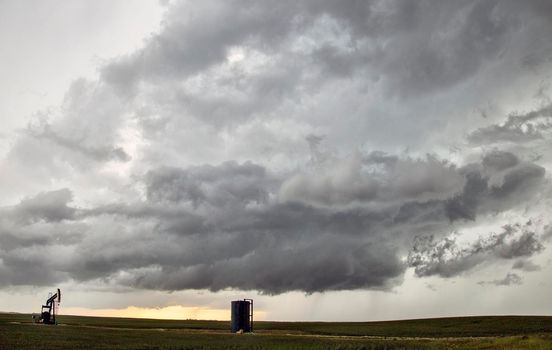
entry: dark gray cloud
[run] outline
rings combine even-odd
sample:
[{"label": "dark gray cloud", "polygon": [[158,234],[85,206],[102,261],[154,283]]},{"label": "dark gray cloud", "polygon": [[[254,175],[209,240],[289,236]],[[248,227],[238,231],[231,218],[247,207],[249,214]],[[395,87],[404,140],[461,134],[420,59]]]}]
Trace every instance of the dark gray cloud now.
[{"label": "dark gray cloud", "polygon": [[515,166],[520,162],[517,156],[511,153],[497,150],[494,150],[486,154],[485,154],[482,160],[482,165],[495,171],[501,171]]},{"label": "dark gray cloud", "polygon": [[0,228],[0,244],[5,252],[19,249],[23,250],[34,247],[47,247],[52,245],[67,246],[72,246],[81,242],[84,234],[83,230],[87,226],[81,223],[69,223],[65,222],[53,223],[37,222],[27,226],[23,227],[16,225],[11,225],[4,221]]},{"label": "dark gray cloud", "polygon": [[195,207],[201,204],[211,205],[217,207],[229,205],[246,205],[251,202],[259,204],[265,203],[268,199],[271,180],[268,176],[264,167],[249,162],[242,164],[234,162],[226,162],[219,166],[212,166],[208,165],[190,168],[185,170],[176,168],[164,168],[149,172],[146,178],[147,194],[149,201],[191,202]]},{"label": "dark gray cloud", "polygon": [[515,269],[528,272],[539,271],[541,270],[541,267],[538,265],[529,260],[518,260],[513,264],[512,268]]},{"label": "dark gray cloud", "polygon": [[451,221],[454,221],[460,219],[475,220],[480,204],[484,198],[488,197],[488,179],[482,175],[478,170],[474,171],[468,168],[466,172],[466,183],[461,193],[447,200],[445,207],[446,214]]},{"label": "dark gray cloud", "polygon": [[523,114],[515,114],[509,115],[503,123],[499,124],[495,124],[478,129],[470,133],[467,138],[470,143],[477,144],[491,144],[507,142],[518,143],[522,143],[542,139],[543,137],[543,131],[549,130],[552,126],[552,105],[549,104],[539,109]]},{"label": "dark gray cloud", "polygon": [[[488,154],[484,156],[481,168],[472,164],[459,170],[466,176],[466,183],[461,193],[447,200],[445,206],[446,213],[451,221],[462,219],[475,220],[478,213],[487,213],[491,211],[500,211],[505,210],[514,205],[520,198],[533,196],[546,182],[545,177],[545,169],[539,165],[525,162],[497,171],[496,167],[497,159],[493,159],[494,165],[489,164],[490,160]],[[517,158],[512,153],[501,152],[501,157]],[[491,153],[492,157],[496,157],[496,152]]]},{"label": "dark gray cloud", "polygon": [[424,159],[396,159],[379,153],[363,157],[357,154],[347,159],[329,160],[313,169],[310,173],[301,173],[293,176],[282,185],[281,196],[285,199],[291,201],[298,201],[320,205],[346,205],[356,202],[383,202],[387,201],[424,200],[445,198],[461,190],[464,184],[464,177],[456,170],[455,166],[430,156]]},{"label": "dark gray cloud", "polygon": [[138,271],[117,281],[122,284],[151,289],[159,289],[174,290],[191,288],[217,290],[228,288],[247,290],[255,289],[272,295],[292,290],[300,290],[308,293],[335,290],[367,288],[383,289],[391,285],[390,279],[400,277],[404,270],[403,265],[391,249],[375,249],[367,245],[360,246],[346,242],[336,237],[325,236],[314,239],[308,243],[304,242],[264,240],[262,244],[246,255],[189,266],[166,266]]},{"label": "dark gray cloud", "polygon": [[466,246],[459,245],[454,237],[449,237],[436,241],[432,236],[418,237],[408,258],[409,266],[414,267],[417,276],[425,276],[438,275],[444,277],[452,277],[470,270],[476,266],[497,259],[510,259],[522,257],[528,257],[543,250],[543,246],[535,232],[529,231],[530,227],[523,227],[519,225],[509,225],[503,227],[503,232],[482,237]]},{"label": "dark gray cloud", "polygon": [[[529,198],[546,184],[544,168],[531,163],[519,161],[513,153],[494,151],[483,156],[480,164],[469,164],[461,168],[430,156],[423,159],[402,158],[379,152],[374,152],[364,156],[357,154],[345,159],[326,159],[320,166],[292,175],[283,182],[278,195],[283,200],[325,207],[343,207],[358,205],[371,207],[375,216],[384,217],[380,222],[387,220],[396,224],[469,220],[474,221],[477,216],[507,210],[519,204],[520,198]],[[509,159],[508,167],[504,165],[505,159]],[[519,163],[514,166],[512,159]]]},{"label": "dark gray cloud", "polygon": [[80,243],[84,234],[83,229],[86,225],[74,221],[76,208],[70,206],[73,196],[70,190],[66,189],[58,190],[40,193],[32,197],[23,199],[18,205],[0,208],[0,286],[21,285],[46,285],[67,280],[68,276],[64,271],[68,261],[59,262],[60,257],[59,253],[64,252]]},{"label": "dark gray cloud", "polygon": [[[279,203],[270,199],[269,191],[274,195],[274,180],[263,167],[250,163],[227,162],[217,166],[202,166],[185,169],[162,168],[149,172],[144,179],[147,190],[147,202],[109,205],[88,209],[68,206],[73,196],[67,189],[40,194],[6,210],[6,229],[1,232],[0,260],[5,271],[0,269],[4,283],[40,285],[70,279],[81,281],[99,278],[118,285],[167,290],[204,288],[214,290],[229,288],[254,289],[271,294],[294,290],[309,292],[364,288],[386,289],[399,281],[405,267],[397,255],[395,244],[374,231],[372,226],[382,220],[381,215],[362,210],[334,211],[290,203]],[[64,251],[65,255],[56,260],[48,257],[55,251]],[[9,274],[7,269],[21,271],[18,275]],[[44,230],[43,234],[32,233],[39,229]]]},{"label": "dark gray cloud", "polygon": [[27,131],[31,136],[40,139],[47,140],[58,146],[70,151],[79,153],[94,160],[103,162],[113,160],[123,162],[130,161],[130,156],[121,147],[99,146],[86,146],[84,137],[80,139],[76,139],[62,136],[53,131],[51,125],[47,123],[43,123],[42,125],[29,125]]},{"label": "dark gray cloud", "polygon": [[198,230],[192,227],[185,217],[152,228],[153,232],[118,232],[120,239],[109,239],[107,243],[99,241],[78,252],[79,260],[71,268],[71,274],[74,279],[109,278],[113,283],[145,288],[170,290],[202,288],[217,290],[228,288],[253,289],[272,294],[293,290],[309,292],[332,290],[366,288],[387,288],[393,285],[393,280],[399,279],[404,271],[404,265],[396,254],[392,242],[384,243],[382,238],[350,236],[337,232],[339,225],[334,223],[334,227],[315,222],[314,215],[329,222],[331,218],[320,213],[310,213],[311,217],[304,215],[309,210],[296,211],[301,208],[294,207],[249,214],[249,221],[244,220],[245,213],[236,212],[243,218],[228,218],[212,213],[213,218],[206,219],[206,229]]},{"label": "dark gray cloud", "polygon": [[[340,160],[330,158],[331,166],[321,168],[302,184],[311,192],[293,190],[293,200],[287,197],[290,181],[305,175],[302,171],[278,175],[253,162],[225,162],[218,165],[191,166],[187,168],[163,167],[150,170],[142,178],[146,197],[140,202],[116,203],[89,208],[71,207],[72,193],[66,189],[39,194],[5,210],[4,220],[7,224],[1,236],[0,258],[9,269],[30,270],[27,280],[4,273],[8,284],[44,284],[48,279],[31,277],[43,273],[55,281],[69,279],[84,281],[99,279],[115,285],[164,290],[197,289],[221,290],[228,288],[258,290],[272,295],[298,289],[307,293],[360,288],[387,289],[399,283],[407,266],[414,267],[418,276],[436,275],[450,277],[497,260],[532,256],[544,248],[531,226],[505,226],[503,233],[484,235],[467,247],[460,247],[453,238],[441,238],[450,232],[450,220],[471,219],[490,211],[504,210],[520,204],[511,198],[517,185],[533,181],[533,172],[518,169],[535,169],[531,164],[511,162],[513,155],[496,151],[481,158],[481,164],[472,164],[460,168],[431,156],[421,159],[395,156],[377,152]],[[320,178],[334,186],[325,186],[333,198],[348,198],[344,201],[313,200],[312,192]],[[49,252],[59,249],[68,252],[61,261],[50,261],[43,255],[33,256],[31,264],[25,256],[40,249]],[[374,183],[380,186],[376,196],[365,198],[362,191],[350,190],[355,184]],[[498,174],[504,177],[502,185],[489,185],[489,178]],[[418,237],[412,249],[410,245],[414,236],[432,232],[432,236]],[[473,211],[469,214],[460,210],[461,204]],[[359,163],[372,168],[366,172],[361,170]],[[49,234],[37,234],[38,225]],[[409,253],[407,264],[400,258]],[[530,194],[529,187],[522,185],[526,194]]]},{"label": "dark gray cloud", "polygon": [[70,190],[65,188],[58,190],[40,193],[32,197],[23,199],[18,205],[0,211],[0,215],[16,221],[21,221],[26,223],[41,220],[49,222],[58,222],[64,220],[72,220],[76,209],[67,205],[72,201],[73,196]]},{"label": "dark gray cloud", "polygon": [[515,273],[508,273],[503,279],[499,279],[488,281],[481,281],[477,283],[480,285],[485,285],[506,286],[517,285],[521,285],[523,281],[522,277]]},{"label": "dark gray cloud", "polygon": [[514,168],[505,174],[503,178],[503,182],[500,184],[491,186],[490,191],[492,197],[499,199],[518,193],[519,194],[526,191],[543,180],[545,174],[545,170],[543,167],[533,164],[525,164],[527,165]]},{"label": "dark gray cloud", "polygon": [[[263,167],[250,163],[227,162],[217,166],[202,166],[185,169],[163,168],[152,171],[145,176],[148,202],[140,205],[106,206],[90,210],[81,210],[79,215],[115,220],[122,216],[141,222],[149,222],[150,232],[120,231],[121,240],[111,238],[106,242],[98,242],[79,251],[79,262],[71,267],[71,276],[76,279],[108,278],[115,283],[144,288],[173,290],[178,289],[204,288],[218,290],[227,288],[254,289],[271,294],[294,290],[309,292],[364,288],[387,288],[399,281],[405,266],[396,253],[394,244],[372,228],[384,219],[381,214],[365,210],[334,211],[295,203],[279,203],[269,199],[269,191],[274,195],[273,180]],[[118,251],[124,247],[124,255]]]}]

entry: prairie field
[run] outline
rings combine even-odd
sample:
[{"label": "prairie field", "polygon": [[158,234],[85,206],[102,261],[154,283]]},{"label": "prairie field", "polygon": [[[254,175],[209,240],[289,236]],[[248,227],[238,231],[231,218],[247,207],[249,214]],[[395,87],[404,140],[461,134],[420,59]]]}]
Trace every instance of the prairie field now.
[{"label": "prairie field", "polygon": [[552,317],[540,316],[501,316],[444,318],[375,322],[277,322],[259,321],[254,324],[255,332],[251,334],[230,334],[229,322],[219,321],[141,319],[73,316],[59,315],[57,326],[32,324],[30,314],[0,313],[0,350],[23,349],[169,349],[173,350],[186,349],[383,349],[390,350],[403,349],[552,349]]}]

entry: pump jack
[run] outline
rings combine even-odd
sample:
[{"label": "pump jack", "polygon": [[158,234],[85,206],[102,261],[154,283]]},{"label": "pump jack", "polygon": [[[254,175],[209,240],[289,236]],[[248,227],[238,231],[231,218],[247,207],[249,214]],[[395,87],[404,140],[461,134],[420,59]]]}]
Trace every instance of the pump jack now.
[{"label": "pump jack", "polygon": [[41,311],[40,315],[33,315],[33,319],[38,323],[41,323],[53,325],[57,324],[56,317],[61,299],[61,293],[59,287],[56,293],[50,295],[46,301],[46,305],[42,305]]}]

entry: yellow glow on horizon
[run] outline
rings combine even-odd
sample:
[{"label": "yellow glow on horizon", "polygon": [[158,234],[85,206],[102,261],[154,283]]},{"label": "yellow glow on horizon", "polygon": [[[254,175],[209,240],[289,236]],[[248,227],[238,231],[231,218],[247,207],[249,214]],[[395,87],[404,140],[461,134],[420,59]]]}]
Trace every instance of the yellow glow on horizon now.
[{"label": "yellow glow on horizon", "polygon": [[[215,309],[201,306],[189,307],[177,305],[160,308],[147,308],[132,306],[122,309],[94,309],[78,307],[62,307],[60,314],[84,316],[111,317],[145,318],[158,319],[176,319],[215,320],[230,321],[230,309]],[[255,310],[255,320],[264,320],[267,312]]]},{"label": "yellow glow on horizon", "polygon": [[[62,308],[60,314],[86,316],[113,317],[144,318],[159,319],[185,319],[208,320],[230,320],[230,309],[215,309],[204,307],[187,307],[178,305],[159,308],[145,308],[132,306],[122,309],[93,309],[77,307],[72,307]],[[265,314],[261,311],[258,316]],[[257,316],[257,310],[254,315]]]}]

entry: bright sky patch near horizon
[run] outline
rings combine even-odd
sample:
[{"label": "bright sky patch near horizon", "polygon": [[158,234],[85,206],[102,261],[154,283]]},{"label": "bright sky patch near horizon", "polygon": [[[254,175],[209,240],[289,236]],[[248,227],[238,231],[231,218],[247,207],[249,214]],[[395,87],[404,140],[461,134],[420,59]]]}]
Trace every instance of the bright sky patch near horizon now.
[{"label": "bright sky patch near horizon", "polygon": [[550,205],[551,133],[552,4],[547,1],[283,1],[279,2],[231,1],[0,1],[0,93],[0,252],[0,311],[37,312],[49,291],[63,288],[62,310],[78,314],[167,318],[228,319],[231,299],[254,298],[259,319],[348,321],[487,314],[550,314],[552,310]]}]

